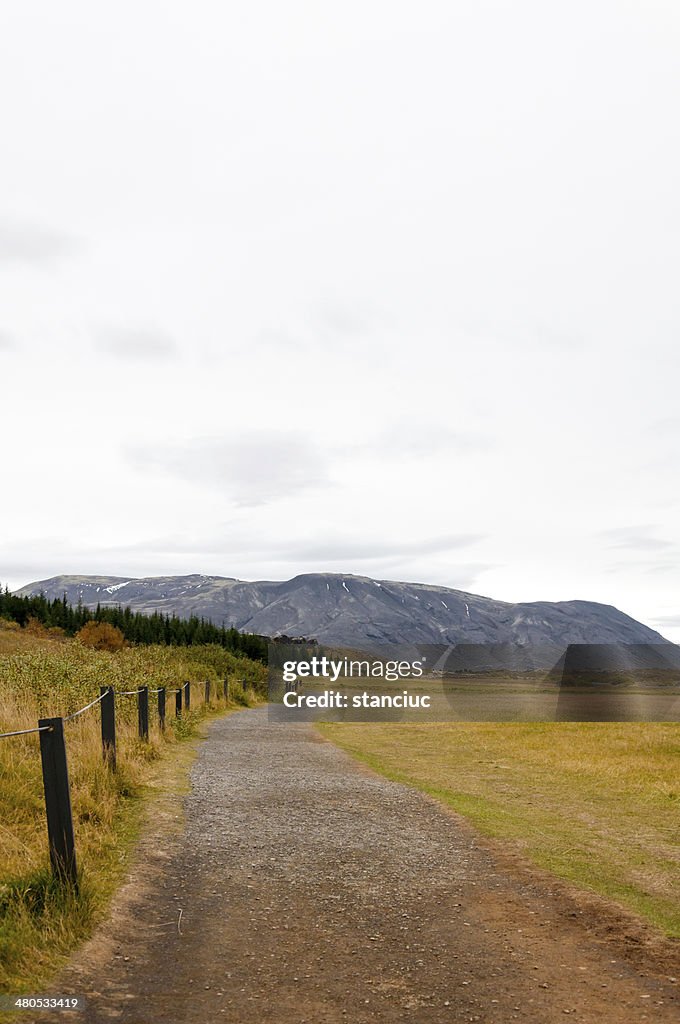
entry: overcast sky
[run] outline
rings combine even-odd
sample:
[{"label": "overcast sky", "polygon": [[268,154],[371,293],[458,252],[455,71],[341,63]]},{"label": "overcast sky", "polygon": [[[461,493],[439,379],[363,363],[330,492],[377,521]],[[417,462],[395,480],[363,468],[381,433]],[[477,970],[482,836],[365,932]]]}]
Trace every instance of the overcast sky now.
[{"label": "overcast sky", "polygon": [[0,514],[0,579],[13,587],[59,573],[142,575],[199,572],[263,580],[325,570],[445,584],[509,600],[584,598],[612,603],[680,641],[679,327],[680,131],[680,11],[675,0],[590,0],[551,5],[539,0],[344,1],[124,2],[25,2],[5,6],[0,23],[0,358],[4,497]]}]

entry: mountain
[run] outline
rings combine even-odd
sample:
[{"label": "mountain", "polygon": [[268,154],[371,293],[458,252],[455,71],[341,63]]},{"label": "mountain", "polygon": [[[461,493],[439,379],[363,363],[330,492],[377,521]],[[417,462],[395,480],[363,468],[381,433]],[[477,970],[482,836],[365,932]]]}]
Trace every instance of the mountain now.
[{"label": "mountain", "polygon": [[249,632],[272,636],[308,636],[326,644],[369,650],[383,644],[584,644],[668,644],[660,634],[612,606],[586,601],[509,603],[438,586],[380,580],[344,574],[303,574],[283,582],[248,582],[220,576],[189,575],[132,579],[125,577],[64,575],[26,585],[17,594],[31,596],[42,592],[49,598],[66,596],[73,605],[80,601],[87,607],[125,605],[142,612],[158,611],[186,617],[192,614]]}]

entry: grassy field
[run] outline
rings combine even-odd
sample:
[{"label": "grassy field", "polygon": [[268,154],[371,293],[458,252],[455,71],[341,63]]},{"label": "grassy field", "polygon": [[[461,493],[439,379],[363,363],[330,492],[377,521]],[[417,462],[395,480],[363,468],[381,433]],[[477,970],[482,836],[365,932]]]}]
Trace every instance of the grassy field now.
[{"label": "grassy field", "polygon": [[667,724],[557,723],[525,724],[451,723],[420,725],[378,724],[321,724],[323,735],[389,778],[418,787],[468,818],[482,833],[505,841],[535,863],[561,877],[629,907],[671,936],[680,937],[680,726]]},{"label": "grassy field", "polygon": [[108,654],[83,647],[78,641],[32,635],[13,626],[0,624],[0,732],[35,727],[39,716],[67,715],[97,697],[100,685],[112,685],[121,692],[141,685],[174,687],[186,680],[212,680],[212,707],[203,706],[203,686],[194,686],[191,713],[175,723],[173,700],[168,698],[168,727],[163,735],[158,728],[155,698],[150,698],[150,718],[153,724],[148,745],[136,737],[136,700],[130,697],[116,700],[118,770],[112,774],[102,763],[99,715],[97,707],[65,726],[77,853],[82,879],[79,898],[55,886],[50,875],[38,739],[35,735],[0,740],[0,993],[18,993],[39,984],[100,919],[120,877],[139,825],[141,798],[165,758],[172,757],[179,741],[193,734],[202,717],[229,710],[224,701],[216,698],[217,683],[229,676],[234,707],[253,701],[265,678],[265,667],[214,646],[193,648],[135,647]]}]

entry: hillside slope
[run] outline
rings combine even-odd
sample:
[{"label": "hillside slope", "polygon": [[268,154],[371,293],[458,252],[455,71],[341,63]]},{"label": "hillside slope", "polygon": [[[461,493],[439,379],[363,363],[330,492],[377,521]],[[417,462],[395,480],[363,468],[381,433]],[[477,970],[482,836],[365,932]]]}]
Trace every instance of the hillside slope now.
[{"label": "hillside slope", "polygon": [[123,604],[144,612],[160,611],[185,617],[192,614],[245,631],[267,635],[308,636],[328,644],[368,647],[389,643],[471,643],[574,644],[583,643],[658,644],[667,642],[660,634],[612,606],[585,601],[510,603],[433,585],[387,581],[342,574],[304,574],[282,582],[248,582],[226,577],[195,575],[136,579],[104,576],[59,576],[27,585],[17,592],[27,596],[42,592],[49,598],[65,596],[72,604],[81,601],[88,607]]}]

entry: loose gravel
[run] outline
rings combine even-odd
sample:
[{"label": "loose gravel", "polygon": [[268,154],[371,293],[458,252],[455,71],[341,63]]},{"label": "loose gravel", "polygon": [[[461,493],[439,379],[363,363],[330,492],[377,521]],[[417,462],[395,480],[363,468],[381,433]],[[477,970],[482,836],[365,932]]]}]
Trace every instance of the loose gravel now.
[{"label": "loose gravel", "polygon": [[248,710],[214,722],[193,768],[183,831],[146,835],[137,866],[117,902],[111,921],[66,971],[61,987],[80,992],[88,1001],[87,1022],[190,1024],[197,1022],[328,1024],[408,1021],[414,1024],[479,1021],[501,1024],[516,1020],[546,1024],[566,1019],[601,1024],[680,1021],[676,983],[642,968],[591,928],[587,917],[544,880],[512,871],[462,822],[419,792],[376,776],[319,736],[312,726],[269,723],[266,708]]}]

